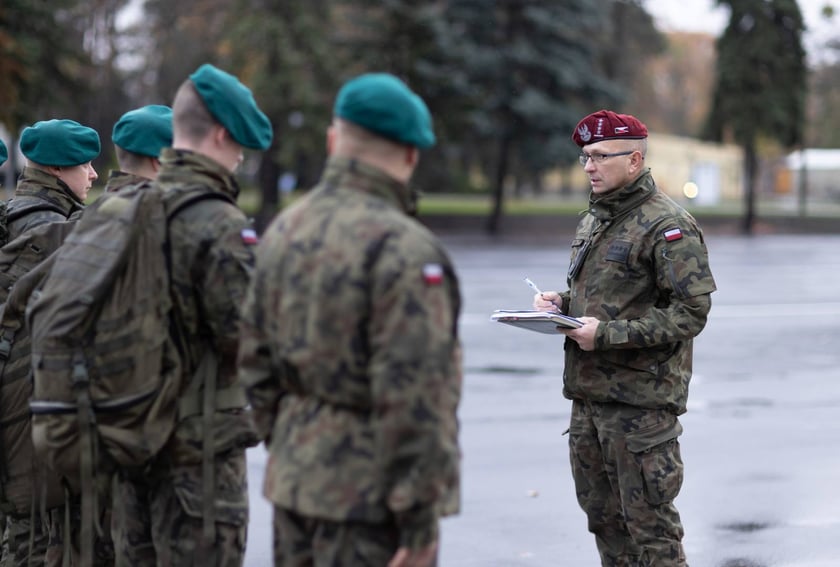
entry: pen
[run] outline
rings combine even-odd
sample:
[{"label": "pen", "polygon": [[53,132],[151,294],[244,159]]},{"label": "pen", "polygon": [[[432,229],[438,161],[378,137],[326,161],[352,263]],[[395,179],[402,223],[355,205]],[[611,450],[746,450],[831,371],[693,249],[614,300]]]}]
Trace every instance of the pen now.
[{"label": "pen", "polygon": [[524,280],[527,285],[534,291],[538,294],[542,294],[542,291],[538,288],[534,282],[527,277],[525,277]]}]

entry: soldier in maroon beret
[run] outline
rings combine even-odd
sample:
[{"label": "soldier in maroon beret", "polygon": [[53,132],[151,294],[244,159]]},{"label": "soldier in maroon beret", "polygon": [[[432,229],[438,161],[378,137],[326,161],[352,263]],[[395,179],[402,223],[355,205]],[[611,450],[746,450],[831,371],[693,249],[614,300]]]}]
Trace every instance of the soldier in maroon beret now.
[{"label": "soldier in maroon beret", "polygon": [[678,416],[685,412],[691,371],[693,338],[703,330],[711,304],[710,295],[716,288],[702,234],[693,217],[657,188],[645,161],[648,131],[644,124],[634,117],[602,109],[583,118],[573,131],[572,140],[581,148],[580,161],[592,184],[587,214],[580,222],[572,247],[566,292],[541,292],[534,296],[535,309],[562,312],[585,322],[579,329],[557,329],[565,338],[564,395],[573,402],[569,433],[570,457],[579,504],[586,513],[604,566],[633,566],[684,567],[683,529],[674,501],[682,485],[683,469],[678,438],[682,431]]}]

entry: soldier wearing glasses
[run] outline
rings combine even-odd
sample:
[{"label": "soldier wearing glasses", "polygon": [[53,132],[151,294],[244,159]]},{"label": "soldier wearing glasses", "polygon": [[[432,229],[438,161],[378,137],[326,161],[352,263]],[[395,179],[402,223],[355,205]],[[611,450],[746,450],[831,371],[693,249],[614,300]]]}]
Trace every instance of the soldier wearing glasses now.
[{"label": "soldier wearing glasses", "polygon": [[711,305],[710,294],[716,289],[702,234],[693,217],[658,189],[646,164],[647,128],[634,117],[602,109],[582,119],[571,137],[582,150],[580,160],[591,184],[588,213],[580,222],[573,242],[567,281],[568,291],[536,294],[534,308],[559,311],[581,319],[585,324],[579,329],[560,331],[565,337],[564,395],[573,401],[569,432],[570,458],[578,501],[586,514],[604,566],[686,566],[682,524],[673,502],[682,485],[683,469],[678,438],[683,430],[677,416],[685,412],[692,365],[692,340],[704,327]]}]

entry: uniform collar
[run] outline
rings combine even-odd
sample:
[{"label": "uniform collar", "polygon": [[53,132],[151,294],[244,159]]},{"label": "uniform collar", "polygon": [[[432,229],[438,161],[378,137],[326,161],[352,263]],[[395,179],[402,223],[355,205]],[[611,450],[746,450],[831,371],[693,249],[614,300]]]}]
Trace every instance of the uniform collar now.
[{"label": "uniform collar", "polygon": [[416,214],[417,206],[417,197],[408,184],[398,181],[379,169],[355,159],[337,156],[332,156],[328,158],[322,180],[322,184],[345,188],[377,196],[410,215]]},{"label": "uniform collar", "polygon": [[64,208],[71,210],[84,205],[83,201],[75,194],[69,186],[60,179],[42,170],[31,167],[24,167],[17,184],[14,195],[18,197],[25,196],[32,196],[58,202]]},{"label": "uniform collar", "polygon": [[118,170],[111,170],[109,173],[109,177],[105,188],[105,192],[116,192],[125,187],[139,184],[151,181],[147,178]]},{"label": "uniform collar", "polygon": [[588,212],[601,221],[615,218],[638,206],[654,195],[658,190],[655,184],[649,168],[645,168],[637,178],[627,186],[603,195],[590,194]]},{"label": "uniform collar", "polygon": [[164,148],[160,156],[161,167],[156,180],[161,185],[172,183],[177,184],[201,184],[218,189],[236,200],[240,190],[236,179],[232,173],[213,159],[199,153],[184,149]]}]

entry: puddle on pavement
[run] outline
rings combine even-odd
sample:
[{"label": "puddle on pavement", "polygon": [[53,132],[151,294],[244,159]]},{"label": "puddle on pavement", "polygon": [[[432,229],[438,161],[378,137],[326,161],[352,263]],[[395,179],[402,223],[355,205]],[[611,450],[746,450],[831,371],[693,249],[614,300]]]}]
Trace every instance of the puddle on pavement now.
[{"label": "puddle on pavement", "polygon": [[750,559],[742,558],[737,558],[733,559],[729,559],[720,564],[718,567],[767,567],[767,565]]},{"label": "puddle on pavement", "polygon": [[[749,534],[761,531],[770,528],[773,524],[766,522],[735,522],[717,525],[717,529],[742,534]],[[768,565],[753,559],[742,557],[737,558],[730,558],[717,565],[717,567],[769,567]]]},{"label": "puddle on pavement", "polygon": [[774,403],[773,399],[756,397],[754,398],[738,398],[729,400],[711,401],[708,403],[709,407],[718,408],[734,408],[757,407],[772,407]]},{"label": "puddle on pavement", "polygon": [[722,524],[717,528],[727,531],[738,533],[754,533],[772,527],[772,524],[767,522],[732,522],[734,523]]},{"label": "puddle on pavement", "polygon": [[492,374],[496,375],[503,374],[509,374],[517,377],[530,376],[534,376],[542,373],[544,371],[539,368],[496,366],[489,366],[483,367],[466,368],[464,372],[467,374]]}]

